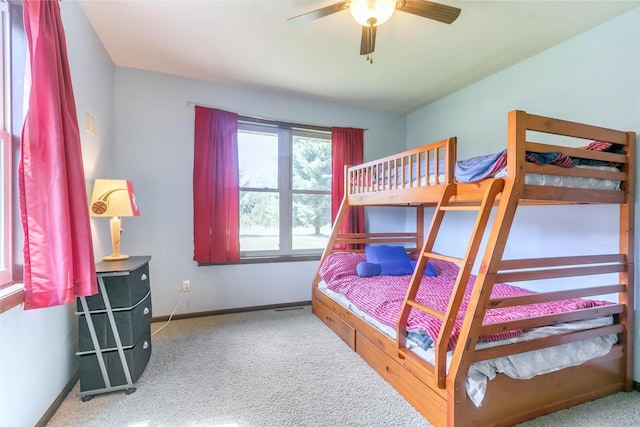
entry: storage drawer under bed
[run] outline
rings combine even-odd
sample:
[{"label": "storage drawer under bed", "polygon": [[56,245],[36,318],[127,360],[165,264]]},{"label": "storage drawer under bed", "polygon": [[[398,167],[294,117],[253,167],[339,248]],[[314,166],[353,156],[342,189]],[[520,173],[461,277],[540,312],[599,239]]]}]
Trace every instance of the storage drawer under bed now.
[{"label": "storage drawer under bed", "polygon": [[327,307],[322,303],[316,300],[314,306],[314,310],[315,314],[347,344],[351,349],[355,351],[355,330]]},{"label": "storage drawer under bed", "polygon": [[419,380],[357,331],[356,336],[356,352],[383,378],[399,392],[405,399],[428,419],[433,424],[437,426],[442,426],[446,425],[446,400],[435,391]]}]

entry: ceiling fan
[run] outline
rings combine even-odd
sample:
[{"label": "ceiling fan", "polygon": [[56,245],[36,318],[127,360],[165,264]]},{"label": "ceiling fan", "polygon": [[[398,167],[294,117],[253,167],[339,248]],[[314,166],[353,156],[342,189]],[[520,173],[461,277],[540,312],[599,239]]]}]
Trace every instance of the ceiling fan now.
[{"label": "ceiling fan", "polygon": [[435,20],[443,23],[450,24],[456,20],[462,9],[425,0],[351,0],[343,1],[287,19],[291,23],[304,23],[330,15],[348,9],[354,18],[362,27],[360,55],[365,55],[368,62],[373,63],[372,55],[375,49],[376,28],[388,20],[396,9],[408,13]]}]

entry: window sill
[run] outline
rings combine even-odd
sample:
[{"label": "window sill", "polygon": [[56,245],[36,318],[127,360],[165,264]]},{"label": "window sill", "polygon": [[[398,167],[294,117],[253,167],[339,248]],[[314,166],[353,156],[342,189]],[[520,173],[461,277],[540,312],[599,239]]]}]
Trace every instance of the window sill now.
[{"label": "window sill", "polygon": [[23,303],[24,299],[23,284],[21,283],[15,283],[11,285],[4,288],[0,289],[0,314],[10,309]]},{"label": "window sill", "polygon": [[273,256],[247,257],[241,258],[239,262],[234,264],[218,264],[198,263],[198,266],[228,265],[268,263],[289,262],[312,261],[319,261],[321,258],[321,254],[312,254],[308,255],[300,255],[278,256]]}]

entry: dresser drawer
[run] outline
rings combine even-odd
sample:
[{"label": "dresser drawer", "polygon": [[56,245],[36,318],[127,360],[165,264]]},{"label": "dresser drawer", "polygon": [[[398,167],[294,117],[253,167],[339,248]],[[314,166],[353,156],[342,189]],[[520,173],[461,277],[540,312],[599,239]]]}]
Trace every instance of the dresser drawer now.
[{"label": "dresser drawer", "polygon": [[[150,327],[152,315],[151,297],[150,292],[144,300],[129,310],[112,311],[121,342],[122,346],[130,346],[137,342],[138,340]],[[106,312],[91,313],[92,324],[93,323],[100,348],[104,349],[115,348],[116,344],[110,322]],[[81,313],[79,317],[79,352],[94,351],[94,347],[89,330],[86,315]]]},{"label": "dresser drawer", "polygon": [[[103,277],[104,283],[109,302],[112,308],[122,308],[133,307],[149,293],[150,288],[149,269],[149,265],[146,264],[125,274],[116,275],[98,274]],[[89,310],[101,310],[105,309],[104,301],[100,292],[97,294],[86,298]],[[82,311],[81,301],[77,301],[77,310]]]},{"label": "dresser drawer", "polygon": [[[147,364],[151,354],[151,341],[150,328],[140,338],[134,346],[123,350],[131,376],[132,382],[136,382],[144,370]],[[80,380],[80,391],[95,390],[105,388],[106,386],[102,376],[96,353],[79,355]],[[102,352],[105,364],[106,372],[112,387],[128,384],[126,378],[119,354],[117,350]]]}]

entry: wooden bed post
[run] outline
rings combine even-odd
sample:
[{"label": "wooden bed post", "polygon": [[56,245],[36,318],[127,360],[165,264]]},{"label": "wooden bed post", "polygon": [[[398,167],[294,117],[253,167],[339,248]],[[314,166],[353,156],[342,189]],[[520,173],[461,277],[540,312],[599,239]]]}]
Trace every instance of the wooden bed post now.
[{"label": "wooden bed post", "polygon": [[316,287],[320,280],[319,272],[320,268],[327,257],[334,251],[334,247],[336,243],[338,235],[340,234],[340,229],[349,207],[347,200],[347,195],[345,194],[342,201],[332,229],[331,235],[328,244],[324,251],[318,264],[312,285],[313,289]]},{"label": "wooden bed post", "polygon": [[627,162],[625,166],[628,180],[622,184],[627,186],[627,198],[624,204],[620,205],[620,253],[627,255],[627,271],[619,274],[621,283],[626,285],[626,293],[619,293],[619,302],[625,304],[627,308],[626,312],[621,318],[621,322],[625,327],[625,331],[623,338],[626,349],[626,367],[625,391],[632,391],[633,387],[633,340],[634,318],[634,291],[635,283],[634,279],[635,267],[634,232],[635,204],[635,169],[636,149],[635,145],[636,133],[627,131],[627,144],[625,148],[627,152]]},{"label": "wooden bed post", "polygon": [[417,206],[416,207],[416,249],[420,250],[423,246],[424,238],[424,205],[422,204]]},{"label": "wooden bed post", "polygon": [[[312,284],[312,295],[320,280],[320,276],[319,274],[320,268],[327,257],[333,252],[341,227],[342,223],[349,208],[348,200],[349,194],[349,180],[348,173],[349,165],[344,165],[344,191],[342,201],[335,219],[332,229],[329,241],[323,253],[316,269],[316,272]],[[312,297],[312,312],[315,299]]]}]

